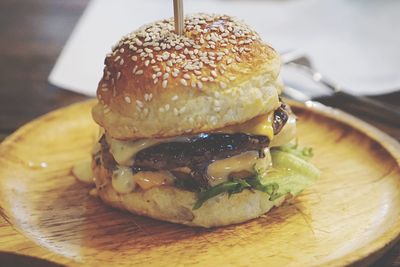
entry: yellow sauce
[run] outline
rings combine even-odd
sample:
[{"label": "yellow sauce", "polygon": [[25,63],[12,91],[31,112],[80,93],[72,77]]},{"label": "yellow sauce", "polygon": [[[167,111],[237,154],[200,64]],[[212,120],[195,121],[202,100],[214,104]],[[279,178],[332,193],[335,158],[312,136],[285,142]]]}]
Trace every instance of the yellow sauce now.
[{"label": "yellow sauce", "polygon": [[254,173],[254,168],[260,168],[267,169],[271,163],[269,150],[265,148],[265,157],[260,159],[257,151],[249,151],[233,157],[220,160],[214,162],[208,166],[207,173],[210,178],[209,183],[212,186],[228,181],[229,175],[232,173],[245,171],[250,173]]},{"label": "yellow sauce", "polygon": [[134,175],[134,179],[139,186],[144,190],[147,190],[153,187],[164,185],[169,185],[173,184],[174,180],[174,178],[169,172],[165,171],[153,172],[148,171],[144,171],[142,172],[138,172],[138,173]]},{"label": "yellow sauce", "polygon": [[86,183],[93,183],[93,176],[94,178],[93,172],[91,166],[91,160],[84,160],[74,165],[72,171],[73,175],[80,181]]},{"label": "yellow sauce", "polygon": [[121,166],[118,166],[117,170],[114,171],[112,177],[112,186],[114,190],[121,194],[126,194],[131,192],[135,189],[136,185],[135,180],[134,182],[133,174],[130,168]]}]

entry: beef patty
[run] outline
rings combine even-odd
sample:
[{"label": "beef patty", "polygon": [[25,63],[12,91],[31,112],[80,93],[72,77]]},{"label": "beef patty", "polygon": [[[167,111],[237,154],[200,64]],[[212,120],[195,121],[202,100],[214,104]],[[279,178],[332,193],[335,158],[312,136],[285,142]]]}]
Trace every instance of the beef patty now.
[{"label": "beef patty", "polygon": [[[139,151],[135,156],[133,162],[132,169],[134,173],[141,171],[156,171],[165,170],[172,171],[178,179],[188,179],[192,178],[196,185],[202,187],[208,187],[207,167],[211,163],[215,161],[235,156],[248,151],[259,151],[260,158],[264,157],[264,150],[269,144],[270,140],[266,136],[241,133],[201,133],[201,134],[189,137],[183,142],[176,141],[157,144]],[[286,104],[282,103],[280,107],[274,111],[274,116],[272,125],[275,136],[281,131],[288,119],[290,110]],[[116,167],[116,163],[113,157],[109,151],[109,146],[104,135],[103,135],[99,142],[101,143],[101,152],[103,164],[105,168],[112,170]],[[182,167],[187,167],[192,171],[189,173],[182,173],[174,170]]]}]

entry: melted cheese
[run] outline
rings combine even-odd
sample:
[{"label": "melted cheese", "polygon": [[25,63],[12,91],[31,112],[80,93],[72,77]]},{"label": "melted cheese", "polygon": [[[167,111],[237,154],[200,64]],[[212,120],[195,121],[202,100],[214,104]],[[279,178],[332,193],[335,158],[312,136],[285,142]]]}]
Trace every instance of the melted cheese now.
[{"label": "melted cheese", "polygon": [[[110,147],[110,151],[116,161],[119,165],[128,166],[132,165],[133,159],[137,152],[144,149],[159,143],[175,141],[182,142],[188,141],[188,137],[181,137],[162,139],[143,139],[135,141],[122,141],[114,139],[107,135],[106,136],[107,142]],[[271,141],[274,137],[272,124],[273,116],[273,111],[271,114],[258,116],[244,123],[236,125],[229,126],[218,130],[215,132],[234,133],[244,133],[258,135],[262,135],[267,136]]]},{"label": "melted cheese", "polygon": [[170,173],[166,171],[154,172],[146,171],[142,171],[134,175],[134,179],[135,181],[142,189],[147,190],[153,187],[164,185],[170,185],[174,183],[174,178]]},{"label": "melted cheese", "polygon": [[112,177],[112,186],[114,190],[121,194],[126,194],[131,192],[135,189],[136,185],[136,184],[134,180],[133,174],[130,168],[121,166],[118,166],[117,170],[114,171]]},{"label": "melted cheese", "polygon": [[93,183],[93,176],[94,178],[93,172],[91,166],[91,160],[84,160],[74,165],[72,171],[73,175],[80,181],[86,183]]},{"label": "melted cheese", "polygon": [[132,164],[133,157],[135,156],[137,152],[153,145],[158,144],[161,140],[153,139],[143,139],[136,141],[122,141],[107,137],[107,143],[109,144],[111,153],[118,164],[128,166]]},{"label": "melted cheese", "polygon": [[290,115],[288,120],[282,129],[274,138],[270,143],[270,147],[275,147],[283,145],[288,143],[294,139],[296,138],[297,134],[296,122],[296,118],[294,115]]},{"label": "melted cheese", "polygon": [[114,139],[107,135],[106,136],[106,140],[110,147],[110,151],[113,156],[115,160],[119,165],[128,166],[132,166],[134,156],[141,150],[160,143],[171,142],[173,141],[178,142],[184,142],[189,140],[188,137],[181,137],[161,139],[142,139],[135,141],[123,141]]},{"label": "melted cheese", "polygon": [[244,123],[235,125],[228,126],[220,129],[216,132],[233,133],[243,133],[255,135],[262,135],[267,136],[271,141],[274,137],[274,134],[272,125],[273,117],[273,111],[272,113],[265,115],[261,115],[254,118]]},{"label": "melted cheese", "polygon": [[265,154],[265,158],[259,158],[258,151],[249,151],[233,157],[220,160],[214,162],[208,166],[207,173],[209,177],[209,184],[212,186],[228,181],[229,175],[232,173],[241,172],[245,171],[250,173],[254,173],[254,168],[260,168],[265,169],[269,168],[271,163],[270,154],[268,148],[264,150]]}]

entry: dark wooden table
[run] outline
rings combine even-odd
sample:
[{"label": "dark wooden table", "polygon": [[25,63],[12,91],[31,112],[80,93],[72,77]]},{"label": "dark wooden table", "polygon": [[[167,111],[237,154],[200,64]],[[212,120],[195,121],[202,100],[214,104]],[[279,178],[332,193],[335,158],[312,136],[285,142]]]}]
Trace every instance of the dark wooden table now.
[{"label": "dark wooden table", "polygon": [[[0,0],[0,141],[21,126],[36,117],[54,109],[79,101],[87,99],[87,97],[57,88],[47,82],[48,75],[68,37],[87,4],[89,0]],[[0,266],[51,266],[49,262],[35,261],[17,255],[0,252]],[[400,242],[382,257],[374,266],[400,266]],[[400,136],[400,129],[358,114],[363,119],[376,126],[399,140]],[[377,99],[400,106],[400,91],[394,93],[377,97]],[[347,111],[352,111],[351,103],[345,103],[339,99],[329,99],[326,103],[338,106]]]}]

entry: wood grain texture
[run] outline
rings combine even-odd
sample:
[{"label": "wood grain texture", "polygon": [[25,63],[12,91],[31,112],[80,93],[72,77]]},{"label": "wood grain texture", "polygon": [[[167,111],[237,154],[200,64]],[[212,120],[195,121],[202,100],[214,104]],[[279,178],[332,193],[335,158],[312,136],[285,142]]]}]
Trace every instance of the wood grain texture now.
[{"label": "wood grain texture", "polygon": [[[68,37],[89,0],[1,0],[0,5],[0,40],[0,69],[0,140],[2,140],[20,126],[34,118],[49,111],[86,98],[78,94],[62,90],[47,83],[47,77]],[[27,239],[14,230],[6,221],[2,221],[0,215],[0,236],[7,236],[6,242],[2,243],[0,250],[15,252],[32,255],[43,255],[33,242],[25,243]],[[395,247],[386,253],[374,266],[379,267],[400,266],[400,242]],[[400,129],[373,119],[358,113],[353,113],[396,138],[400,141]],[[341,99],[335,98],[328,98],[324,103],[352,112],[352,103],[347,103]],[[379,100],[397,105],[400,103],[400,91],[389,94],[373,97]],[[0,266],[11,266],[2,261],[11,258],[0,253]],[[14,262],[19,262],[19,256],[15,255]]]},{"label": "wood grain texture", "polygon": [[316,106],[306,108],[295,104],[295,111],[299,116],[299,133],[301,145],[314,147],[316,154],[313,161],[322,171],[321,180],[305,192],[291,204],[274,210],[263,217],[243,224],[214,229],[192,228],[158,221],[133,215],[109,208],[88,194],[90,187],[77,182],[70,174],[71,167],[76,161],[86,158],[97,133],[97,128],[91,119],[89,113],[92,102],[84,102],[49,114],[23,127],[5,141],[0,147],[0,199],[1,213],[13,228],[0,223],[0,250],[13,251],[73,266],[84,263],[88,265],[105,264],[152,266],[202,265],[271,266],[311,266],[315,265],[336,266],[352,264],[363,265],[374,260],[397,239],[400,229],[400,167],[400,147],[398,143],[384,134],[362,122],[340,112]]}]

